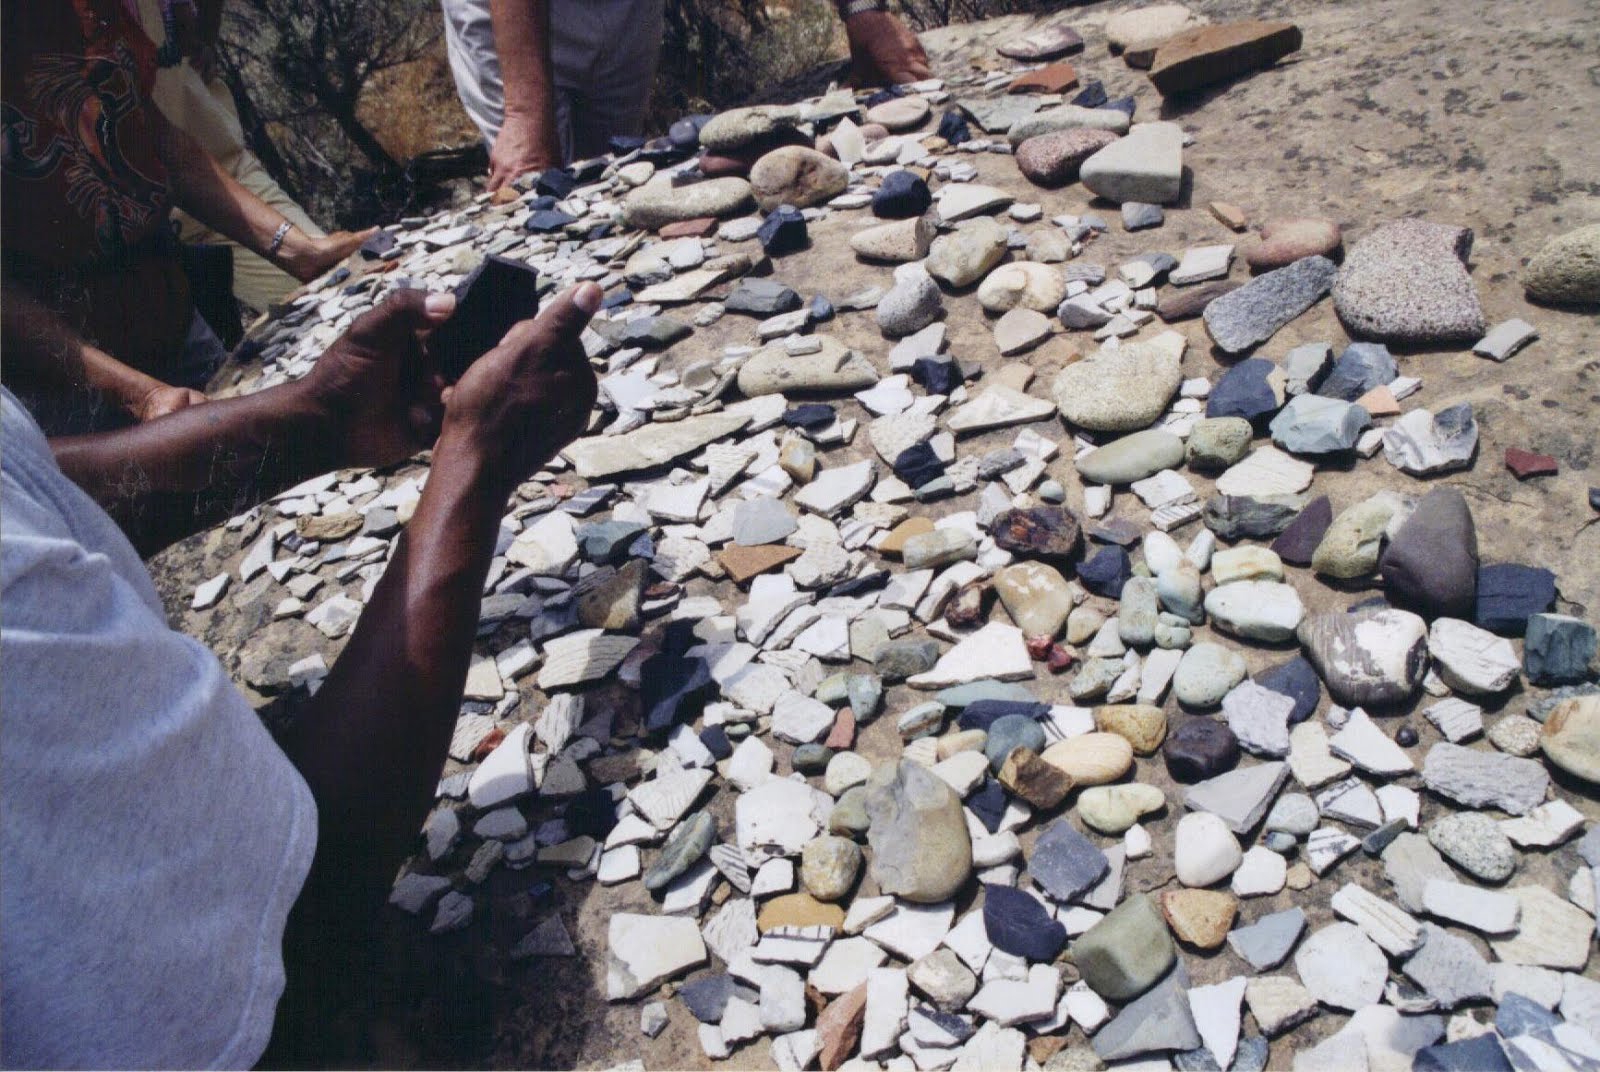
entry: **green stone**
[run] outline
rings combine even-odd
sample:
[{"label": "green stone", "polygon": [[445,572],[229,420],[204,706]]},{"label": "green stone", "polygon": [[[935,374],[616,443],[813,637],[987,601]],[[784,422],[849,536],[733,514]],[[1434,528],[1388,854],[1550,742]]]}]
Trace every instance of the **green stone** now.
[{"label": "green stone", "polygon": [[1139,894],[1125,900],[1079,938],[1072,946],[1071,955],[1084,981],[1099,995],[1114,1002],[1127,1001],[1148,989],[1170,969],[1176,957],[1175,946],[1160,910],[1148,894]]}]

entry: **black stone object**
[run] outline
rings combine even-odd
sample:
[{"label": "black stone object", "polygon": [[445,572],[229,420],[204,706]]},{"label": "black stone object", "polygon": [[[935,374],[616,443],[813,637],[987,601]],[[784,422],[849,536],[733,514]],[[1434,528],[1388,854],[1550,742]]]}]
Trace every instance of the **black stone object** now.
[{"label": "black stone object", "polygon": [[1255,684],[1294,700],[1295,705],[1289,714],[1289,723],[1293,725],[1305,721],[1316,710],[1321,698],[1321,682],[1312,664],[1302,656],[1296,656],[1286,662],[1270,668],[1254,677]]},{"label": "black stone object", "polygon": [[971,129],[966,117],[959,112],[952,110],[943,112],[936,132],[937,136],[945,139],[948,144],[953,146],[962,144],[972,139]]},{"label": "black stone object", "polygon": [[1177,782],[1188,784],[1203,781],[1231,770],[1237,763],[1240,756],[1240,747],[1236,736],[1225,723],[1203,718],[1193,718],[1184,722],[1169,734],[1163,746],[1163,754],[1168,771]]},{"label": "black stone object", "polygon": [[1052,962],[1066,943],[1065,926],[1050,916],[1040,901],[1028,893],[1006,885],[988,884],[985,888],[984,919],[987,936],[995,947],[1013,955],[1037,962]]},{"label": "black stone object", "polygon": [[535,233],[548,233],[558,231],[575,222],[577,218],[555,209],[548,209],[530,213],[523,226],[527,231]]},{"label": "black stone object", "polygon": [[1380,343],[1352,343],[1343,351],[1326,378],[1315,393],[1321,396],[1353,402],[1374,388],[1391,382],[1398,377],[1398,366],[1386,346]]},{"label": "black stone object", "polygon": [[923,441],[905,449],[896,457],[893,466],[894,474],[909,487],[917,488],[944,475],[946,465],[938,456],[929,443]]},{"label": "black stone object", "polygon": [[571,195],[577,184],[577,180],[571,171],[561,168],[550,168],[541,173],[535,183],[534,189],[540,195],[563,199]]},{"label": "black stone object", "polygon": [[894,170],[884,177],[878,190],[874,192],[871,205],[874,216],[886,219],[901,219],[921,216],[932,205],[932,196],[926,181],[910,170]]},{"label": "black stone object", "polygon": [[825,322],[833,319],[836,314],[833,304],[824,296],[818,295],[812,298],[810,305],[810,319],[815,323]]},{"label": "black stone object", "polygon": [[1413,1072],[1514,1072],[1514,1067],[1493,1034],[1485,1034],[1470,1039],[1424,1047],[1416,1052],[1412,1066]]},{"label": "black stone object", "polygon": [[1418,743],[1419,737],[1416,730],[1409,723],[1399,727],[1394,736],[1396,743],[1403,747],[1412,747]]},{"label": "black stone object", "polygon": [[1475,608],[1479,561],[1476,531],[1470,508],[1459,490],[1451,487],[1439,487],[1425,495],[1388,543],[1380,562],[1380,571],[1389,591],[1399,604],[1415,608],[1428,618],[1443,616],[1462,619],[1470,618]]},{"label": "black stone object", "polygon": [[954,361],[936,357],[921,357],[914,361],[911,371],[912,378],[930,394],[941,395],[949,395],[964,382],[960,367]]},{"label": "black stone object", "polygon": [[1473,620],[1479,627],[1503,636],[1523,636],[1530,615],[1547,611],[1556,599],[1555,573],[1540,567],[1507,563],[1479,566]]},{"label": "black stone object", "polygon": [[714,117],[709,114],[695,114],[676,120],[669,129],[667,137],[674,147],[687,151],[698,149],[700,130]]},{"label": "black stone object", "polygon": [[1268,378],[1276,372],[1281,380],[1282,374],[1275,363],[1261,358],[1250,358],[1235,364],[1223,374],[1211,392],[1207,402],[1206,414],[1207,418],[1242,417],[1256,425],[1271,417],[1282,405],[1281,399],[1271,386]]},{"label": "black stone object", "polygon": [[700,1022],[714,1024],[720,1022],[734,991],[733,978],[725,972],[695,979],[681,984],[678,989],[678,995],[694,1017]]},{"label": "black stone object", "polygon": [[588,789],[574,797],[568,804],[563,816],[571,837],[586,835],[603,840],[616,824],[616,805],[606,787],[595,786]]},{"label": "black stone object", "polygon": [[741,313],[764,318],[791,311],[800,307],[801,303],[800,295],[790,287],[776,280],[757,277],[744,277],[728,296],[724,303],[726,312]]},{"label": "black stone object", "polygon": [[476,359],[497,345],[514,324],[534,317],[538,311],[538,272],[523,262],[498,256],[489,256],[456,287],[456,312],[432,334],[429,345],[447,382],[455,382]]},{"label": "black stone object", "polygon": [[837,418],[833,406],[823,403],[804,403],[790,408],[783,414],[782,421],[788,427],[813,430],[827,426]]},{"label": "black stone object", "polygon": [[1008,796],[998,781],[993,776],[986,776],[983,785],[966,799],[965,805],[983,824],[991,834],[997,832],[1008,805]]},{"label": "black stone object", "polygon": [[1084,587],[1093,593],[1111,599],[1120,599],[1123,587],[1132,575],[1131,564],[1127,552],[1120,546],[1113,545],[1101,548],[1092,558],[1077,564],[1077,574]]},{"label": "black stone object", "polygon": [[733,746],[723,726],[715,725],[706,728],[699,735],[701,741],[710,752],[714,758],[719,760],[728,758],[732,754]]},{"label": "black stone object", "polygon": [[770,213],[758,228],[757,235],[765,253],[775,256],[796,251],[806,247],[809,241],[806,221],[799,210],[790,205],[781,205]]},{"label": "black stone object", "polygon": [[1304,567],[1309,566],[1316,548],[1321,542],[1332,522],[1333,517],[1330,499],[1326,496],[1320,496],[1307,504],[1271,545],[1271,549],[1287,564]]},{"label": "black stone object", "polygon": [[1108,98],[1103,82],[1097,79],[1085,83],[1078,93],[1068,102],[1074,105],[1086,108],[1099,108],[1107,104]]},{"label": "black stone object", "polygon": [[968,704],[959,716],[958,725],[963,730],[981,729],[987,732],[993,723],[1004,717],[1018,715],[1038,721],[1048,715],[1049,705],[1039,702],[993,699],[981,699]]},{"label": "black stone object", "polygon": [[1107,101],[1103,106],[1108,109],[1123,112],[1131,119],[1134,115],[1138,104],[1132,96],[1125,96]]}]

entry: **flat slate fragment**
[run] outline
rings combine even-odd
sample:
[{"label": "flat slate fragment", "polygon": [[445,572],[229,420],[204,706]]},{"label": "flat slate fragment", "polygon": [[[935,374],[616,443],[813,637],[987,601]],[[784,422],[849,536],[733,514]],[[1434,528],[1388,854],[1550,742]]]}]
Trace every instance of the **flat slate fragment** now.
[{"label": "flat slate fragment", "polygon": [[1159,47],[1149,72],[1151,81],[1163,96],[1175,96],[1191,92],[1203,86],[1271,65],[1302,47],[1302,34],[1298,27],[1289,22],[1252,20],[1238,23],[1200,27],[1170,38]]},{"label": "flat slate fragment", "polygon": [[1494,807],[1513,815],[1524,815],[1543,802],[1550,780],[1546,768],[1538,761],[1441,742],[1431,747],[1425,759],[1422,771],[1423,783],[1432,791],[1469,807]]},{"label": "flat slate fragment", "polygon": [[1237,289],[1207,304],[1203,317],[1208,332],[1217,346],[1229,353],[1242,353],[1270,339],[1278,331],[1314,305],[1331,290],[1339,270],[1327,257],[1311,256],[1258,276]]}]

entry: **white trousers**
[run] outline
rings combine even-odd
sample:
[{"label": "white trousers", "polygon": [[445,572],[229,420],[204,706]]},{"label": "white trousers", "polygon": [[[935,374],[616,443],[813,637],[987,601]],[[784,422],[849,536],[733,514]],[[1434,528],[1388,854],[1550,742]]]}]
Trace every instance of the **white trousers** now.
[{"label": "white trousers", "polygon": [[[663,24],[663,0],[550,0],[551,52],[558,133],[566,162],[604,154],[610,136],[640,134],[658,63]],[[491,146],[504,119],[504,86],[495,44],[489,0],[441,0],[450,65],[462,106]]]}]

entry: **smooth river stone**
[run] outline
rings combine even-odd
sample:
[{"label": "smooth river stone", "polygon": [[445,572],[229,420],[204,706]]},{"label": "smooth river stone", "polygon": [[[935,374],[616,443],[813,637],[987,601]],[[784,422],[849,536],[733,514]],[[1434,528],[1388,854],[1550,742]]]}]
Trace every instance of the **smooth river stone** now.
[{"label": "smooth river stone", "polygon": [[1298,637],[1334,699],[1347,707],[1397,704],[1409,698],[1420,683],[1427,666],[1427,624],[1415,614],[1389,607],[1347,613],[1339,612],[1311,615],[1299,626]]},{"label": "smooth river stone", "polygon": [[681,187],[673,186],[669,179],[656,178],[632,191],[623,201],[624,221],[631,227],[653,230],[671,223],[706,217],[723,218],[746,210],[752,203],[751,185],[744,179],[733,177],[711,179]]},{"label": "smooth river stone", "polygon": [[1168,346],[1153,342],[1127,343],[1114,350],[1102,350],[1061,370],[1053,384],[1053,392],[1063,416],[1072,424],[1091,431],[1126,432],[1147,428],[1161,415],[1181,382],[1181,355]]},{"label": "smooth river stone", "polygon": [[1183,462],[1185,446],[1178,436],[1161,429],[1148,429],[1115,440],[1087,454],[1076,463],[1080,477],[1091,482],[1114,485],[1125,485],[1144,479],[1162,470],[1175,468]]}]

